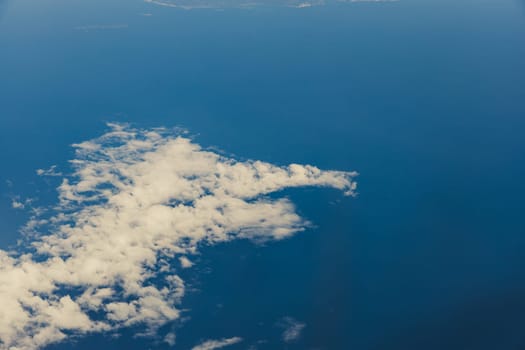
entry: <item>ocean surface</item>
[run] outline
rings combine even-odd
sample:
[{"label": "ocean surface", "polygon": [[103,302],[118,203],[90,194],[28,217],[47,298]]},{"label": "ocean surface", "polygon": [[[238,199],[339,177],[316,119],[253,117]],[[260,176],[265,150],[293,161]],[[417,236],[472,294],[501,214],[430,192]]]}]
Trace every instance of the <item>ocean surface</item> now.
[{"label": "ocean surface", "polygon": [[[66,173],[73,155],[72,144],[96,137],[106,131],[106,122],[121,122],[144,128],[183,127],[203,146],[217,148],[240,159],[258,159],[281,165],[292,163],[313,164],[321,168],[359,172],[357,197],[344,197],[336,190],[312,188],[283,191],[312,226],[288,240],[259,245],[245,240],[203,248],[193,268],[182,272],[191,287],[181,304],[188,316],[164,327],[161,332],[175,331],[177,349],[190,349],[203,340],[239,336],[244,340],[230,348],[234,349],[422,350],[525,350],[525,1],[513,0],[342,2],[304,8],[273,6],[265,7],[185,10],[136,0],[0,0],[0,248],[7,250],[20,238],[18,230],[28,219],[31,212],[12,208],[14,198],[33,198],[40,204],[55,204],[58,179],[37,177],[36,170],[54,166]],[[132,337],[140,330],[124,329],[119,338],[97,333],[53,345],[48,349],[168,349],[172,346],[157,339]],[[304,325],[300,337],[291,342],[283,341],[283,322],[291,318]]]}]

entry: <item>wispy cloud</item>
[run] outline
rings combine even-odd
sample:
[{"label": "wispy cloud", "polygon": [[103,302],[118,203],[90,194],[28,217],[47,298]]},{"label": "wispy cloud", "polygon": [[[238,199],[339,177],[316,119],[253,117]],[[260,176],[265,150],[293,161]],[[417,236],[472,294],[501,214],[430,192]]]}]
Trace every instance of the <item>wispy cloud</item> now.
[{"label": "wispy cloud", "polygon": [[175,333],[171,332],[167,334],[166,334],[164,338],[164,342],[171,346],[174,346],[176,342],[176,337]]},{"label": "wispy cloud", "polygon": [[37,175],[42,176],[63,176],[63,174],[55,169],[58,167],[55,165],[54,165],[47,169],[37,169],[36,171]]},{"label": "wispy cloud", "polygon": [[192,350],[211,350],[223,348],[231,345],[236,344],[242,341],[242,338],[238,337],[231,337],[233,338],[228,338],[217,340],[208,340],[192,348]]},{"label": "wispy cloud", "polygon": [[223,0],[144,0],[145,2],[160,6],[183,9],[185,10],[200,9],[226,9],[230,8],[247,9],[251,9],[261,7],[281,7],[298,8],[298,9],[342,3],[365,2],[396,2],[399,0],[305,0]]},{"label": "wispy cloud", "polygon": [[[143,325],[146,334],[154,334],[159,327],[180,317],[179,304],[185,292],[184,281],[179,277],[177,260],[186,268],[192,264],[186,257],[197,253],[201,246],[239,239],[262,240],[281,240],[303,230],[307,222],[295,213],[294,205],[287,199],[275,199],[264,196],[287,187],[316,186],[333,187],[351,196],[355,191],[354,172],[323,171],[313,166],[294,164],[282,167],[259,161],[239,161],[202,148],[190,139],[163,129],[140,130],[112,123],[108,132],[96,139],[76,144],[76,157],[71,162],[73,174],[64,178],[58,189],[59,203],[46,211],[39,210],[25,228],[33,239],[17,253],[0,252],[0,349],[32,350],[65,339],[70,334],[110,331],[133,325]],[[175,341],[174,335],[165,341]]]},{"label": "wispy cloud", "polygon": [[[327,0],[312,0],[308,1],[300,0],[144,0],[145,2],[161,6],[184,9],[186,10],[199,9],[216,9],[239,8],[245,8],[247,9],[261,7],[281,7],[304,8],[314,6],[324,5]],[[338,0],[328,0],[328,2],[335,2]]]},{"label": "wispy cloud", "polygon": [[301,337],[303,331],[306,326],[306,324],[298,321],[291,317],[286,317],[280,322],[280,326],[284,329],[282,336],[283,341],[288,343],[293,342],[297,340]]}]

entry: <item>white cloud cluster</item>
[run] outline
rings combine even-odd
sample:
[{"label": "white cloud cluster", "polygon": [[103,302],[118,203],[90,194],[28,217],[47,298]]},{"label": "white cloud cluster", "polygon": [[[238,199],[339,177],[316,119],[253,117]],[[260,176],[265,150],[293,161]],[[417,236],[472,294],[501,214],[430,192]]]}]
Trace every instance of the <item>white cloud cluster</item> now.
[{"label": "white cloud cluster", "polygon": [[208,340],[192,348],[192,350],[211,350],[223,348],[227,346],[233,345],[238,343],[242,341],[242,338],[238,337],[231,337],[233,338],[228,338],[217,340]]},{"label": "white cloud cluster", "polygon": [[[158,327],[181,316],[178,306],[184,293],[184,281],[176,274],[179,267],[189,268],[193,264],[186,256],[197,253],[201,245],[218,243],[240,238],[259,240],[280,240],[304,229],[306,222],[296,214],[292,203],[287,199],[273,199],[264,196],[287,187],[310,186],[334,187],[349,195],[355,193],[354,172],[322,171],[313,166],[292,165],[281,167],[258,161],[237,161],[203,149],[189,139],[163,129],[137,130],[124,125],[110,124],[111,130],[99,138],[76,145],[76,158],[70,162],[74,169],[72,176],[64,178],[58,189],[60,202],[48,216],[33,219],[27,227],[35,232],[28,247],[21,247],[18,253],[0,251],[0,349],[21,350],[36,349],[51,343],[90,332],[113,331],[125,326],[144,325],[146,334],[155,332]],[[175,335],[168,337],[166,341],[175,342]]]}]

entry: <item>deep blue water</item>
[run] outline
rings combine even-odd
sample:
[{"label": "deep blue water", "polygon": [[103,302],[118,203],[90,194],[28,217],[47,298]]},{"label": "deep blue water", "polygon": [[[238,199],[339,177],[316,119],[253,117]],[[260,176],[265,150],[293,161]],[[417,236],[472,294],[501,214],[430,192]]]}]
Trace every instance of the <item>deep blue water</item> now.
[{"label": "deep blue water", "polygon": [[[106,121],[130,122],[146,127],[181,125],[198,135],[197,141],[243,157],[278,163],[311,163],[323,168],[360,171],[358,198],[345,198],[332,190],[306,189],[286,191],[301,214],[317,225],[287,241],[260,247],[244,241],[206,248],[195,270],[189,271],[187,277],[201,292],[189,293],[183,301],[191,319],[175,325],[178,349],[188,349],[202,339],[241,336],[246,340],[234,349],[244,349],[262,339],[259,349],[349,349],[364,350],[451,349],[525,349],[525,2],[516,0],[423,1],[407,0],[390,3],[353,3],[303,9],[284,8],[216,11],[182,11],[129,0],[0,0],[0,246],[5,249],[17,240],[17,228],[27,220],[27,213],[12,210],[10,195],[37,196],[44,202],[54,199],[53,184],[36,177],[35,169],[57,164],[64,169],[72,155],[70,144],[100,135]],[[132,329],[116,340],[97,335],[76,341],[75,348],[136,349],[169,347],[148,339],[131,339]],[[302,337],[297,343],[282,345],[278,321],[288,315],[307,324]],[[54,349],[72,348],[70,343],[50,347]]]}]

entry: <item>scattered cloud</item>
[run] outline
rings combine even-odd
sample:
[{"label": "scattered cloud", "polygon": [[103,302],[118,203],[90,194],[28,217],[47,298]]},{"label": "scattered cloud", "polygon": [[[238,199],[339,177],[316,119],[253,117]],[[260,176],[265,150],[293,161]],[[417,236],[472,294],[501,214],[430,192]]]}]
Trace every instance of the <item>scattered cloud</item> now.
[{"label": "scattered cloud", "polygon": [[20,196],[15,196],[11,198],[11,207],[14,209],[25,209],[29,207],[30,207],[33,212],[35,208],[32,208],[32,205],[35,200],[35,198],[33,198],[21,199]]},{"label": "scattered cloud", "polygon": [[293,342],[297,340],[301,337],[303,331],[306,326],[306,324],[298,321],[293,318],[289,317],[285,317],[279,324],[284,330],[282,336],[283,341],[288,343]]},{"label": "scattered cloud", "polygon": [[[187,137],[162,128],[142,130],[119,124],[109,124],[110,130],[99,138],[76,144],[76,157],[70,161],[73,171],[71,175],[64,175],[58,190],[59,204],[45,210],[34,210],[34,215],[24,229],[30,240],[16,252],[0,251],[0,349],[32,350],[66,339],[71,335],[80,335],[92,332],[117,332],[120,328],[139,325],[145,329],[142,335],[156,335],[158,328],[181,317],[180,304],[185,292],[185,283],[178,275],[180,265],[172,263],[177,260],[187,269],[192,264],[187,257],[198,253],[200,247],[238,239],[261,240],[281,240],[303,230],[309,224],[296,213],[294,205],[286,198],[271,198],[266,195],[288,187],[315,186],[331,187],[353,196],[355,189],[354,172],[324,171],[309,165],[277,166],[259,161],[239,161],[202,148]],[[221,341],[237,341],[241,338],[229,338]],[[176,338],[165,338],[168,343]]]},{"label": "scattered cloud", "polygon": [[37,169],[36,171],[37,175],[42,176],[63,176],[63,175],[60,171],[59,173],[56,169],[57,167],[58,166],[54,165],[47,169]]},{"label": "scattered cloud", "polygon": [[208,340],[192,348],[192,350],[211,350],[223,348],[231,345],[236,344],[242,341],[242,338],[238,337],[233,337],[231,338],[227,338],[219,340]]}]

